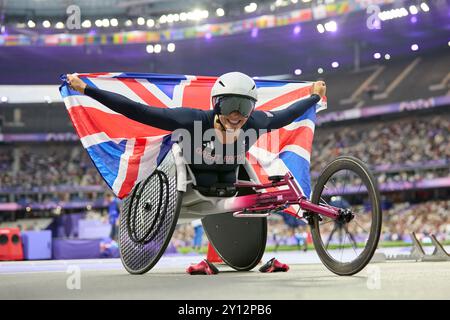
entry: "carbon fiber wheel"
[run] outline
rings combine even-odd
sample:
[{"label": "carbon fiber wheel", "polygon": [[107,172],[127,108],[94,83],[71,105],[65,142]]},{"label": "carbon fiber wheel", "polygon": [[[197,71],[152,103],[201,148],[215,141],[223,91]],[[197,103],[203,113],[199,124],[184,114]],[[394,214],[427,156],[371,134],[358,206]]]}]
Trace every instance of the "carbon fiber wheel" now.
[{"label": "carbon fiber wheel", "polygon": [[174,231],[178,219],[182,197],[182,192],[177,191],[176,170],[173,155],[169,153],[151,176],[136,185],[130,195],[125,199],[122,213],[120,218],[119,239],[119,244],[121,259],[124,266],[127,271],[132,274],[142,274],[147,272],[157,263],[167,247]]},{"label": "carbon fiber wheel", "polygon": [[355,274],[362,270],[370,261],[377,247],[381,231],[382,221],[382,214],[380,196],[377,181],[363,162],[356,158],[348,156],[340,156],[327,165],[319,177],[314,189],[311,200],[313,203],[325,206],[332,206],[340,208],[351,215],[347,214],[347,218],[335,220],[316,214],[312,216],[311,230],[314,246],[320,259],[329,270],[339,275],[347,276]]}]

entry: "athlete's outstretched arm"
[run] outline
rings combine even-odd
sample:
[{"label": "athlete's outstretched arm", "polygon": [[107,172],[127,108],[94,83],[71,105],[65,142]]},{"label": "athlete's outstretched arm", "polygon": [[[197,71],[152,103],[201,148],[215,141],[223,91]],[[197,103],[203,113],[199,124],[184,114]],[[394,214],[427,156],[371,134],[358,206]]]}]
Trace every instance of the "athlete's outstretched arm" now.
[{"label": "athlete's outstretched arm", "polygon": [[89,96],[103,104],[109,108],[133,120],[158,128],[170,131],[173,131],[180,128],[186,128],[193,125],[194,121],[203,119],[201,117],[203,112],[202,110],[187,108],[162,108],[149,106],[129,99],[122,95],[104,90],[87,86],[84,91],[87,96]]},{"label": "athlete's outstretched arm", "polygon": [[74,89],[98,101],[112,110],[121,114],[133,120],[164,130],[173,131],[180,128],[186,128],[193,125],[194,121],[201,120],[205,113],[201,110],[189,108],[161,108],[149,106],[129,99],[122,95],[104,90],[88,86],[76,76],[68,75],[68,81],[70,86]]},{"label": "athlete's outstretched arm", "polygon": [[285,109],[278,111],[265,112],[259,111],[255,111],[253,115],[255,121],[259,124],[258,127],[268,129],[277,129],[285,126],[291,123],[296,119],[303,114],[311,107],[320,101],[320,96],[316,94],[312,94],[310,97],[303,99],[292,104]]},{"label": "athlete's outstretched arm", "polygon": [[287,108],[279,111],[267,112],[258,111],[254,112],[252,116],[253,118],[255,127],[270,129],[277,129],[285,126],[290,124],[296,119],[302,115],[311,107],[320,101],[321,97],[324,97],[326,93],[326,85],[324,81],[317,81],[312,84],[310,91],[311,96],[307,98],[303,99],[292,104]]}]

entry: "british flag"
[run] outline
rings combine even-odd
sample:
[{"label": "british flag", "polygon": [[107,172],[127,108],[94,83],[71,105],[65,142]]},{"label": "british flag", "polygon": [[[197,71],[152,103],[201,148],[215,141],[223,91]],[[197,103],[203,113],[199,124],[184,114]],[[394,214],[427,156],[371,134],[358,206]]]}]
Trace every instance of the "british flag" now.
[{"label": "british flag", "polygon": [[[150,175],[171,148],[170,132],[139,123],[113,111],[91,98],[73,91],[65,81],[59,88],[74,127],[83,145],[102,177],[118,198],[125,198],[137,183]],[[121,94],[131,99],[154,107],[167,108],[189,107],[207,110],[211,108],[210,93],[216,78],[203,76],[129,73],[91,73],[78,75],[84,82],[91,86]],[[327,107],[325,98],[289,125],[261,136],[246,154],[261,182],[267,182],[270,175],[284,175],[287,171],[291,172],[305,195],[309,197],[311,192],[309,166],[317,112]],[[255,79],[259,95],[256,110],[269,111],[281,110],[296,101],[309,96],[312,82],[304,82],[264,80]],[[272,139],[279,139],[276,143],[272,143]]]}]

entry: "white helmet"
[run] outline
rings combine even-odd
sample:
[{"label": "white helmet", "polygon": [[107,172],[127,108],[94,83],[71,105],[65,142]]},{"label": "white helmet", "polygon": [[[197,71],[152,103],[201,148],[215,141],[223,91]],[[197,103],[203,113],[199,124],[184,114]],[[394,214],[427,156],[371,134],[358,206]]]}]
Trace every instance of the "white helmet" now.
[{"label": "white helmet", "polygon": [[238,111],[245,116],[248,116],[253,111],[257,97],[257,91],[255,81],[250,77],[240,72],[230,72],[219,77],[216,81],[211,92],[212,103],[215,113],[220,114],[224,114],[226,115],[234,111]]}]

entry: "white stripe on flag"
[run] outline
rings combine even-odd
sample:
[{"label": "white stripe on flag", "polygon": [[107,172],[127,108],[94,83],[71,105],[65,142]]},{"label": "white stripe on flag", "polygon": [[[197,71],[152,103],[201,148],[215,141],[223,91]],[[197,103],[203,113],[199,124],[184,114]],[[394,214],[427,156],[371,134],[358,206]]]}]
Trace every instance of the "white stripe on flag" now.
[{"label": "white stripe on flag", "polygon": [[285,151],[289,151],[294,153],[298,155],[306,160],[310,163],[310,153],[306,150],[298,145],[290,144],[281,149],[280,152],[281,153]]},{"label": "white stripe on flag", "polygon": [[141,103],[146,104],[137,94],[121,81],[117,79],[111,78],[106,79],[98,78],[88,78],[92,83],[99,88],[105,90],[120,94],[134,101]]},{"label": "white stripe on flag", "polygon": [[261,87],[257,89],[258,95],[258,101],[256,107],[264,104],[276,98],[286,94],[304,87],[311,86],[310,82],[306,83],[288,83],[284,85],[280,86],[268,87]]},{"label": "white stripe on flag", "polygon": [[312,130],[313,134],[315,130],[315,126],[314,122],[308,119],[307,119],[296,122],[293,122],[282,128],[290,131],[295,130],[301,127],[308,127]]},{"label": "white stripe on flag", "polygon": [[86,149],[94,145],[102,143],[111,141],[118,144],[119,143],[126,138],[111,138],[104,132],[100,132],[98,133],[86,136],[80,139],[83,145]]},{"label": "white stripe on flag", "polygon": [[151,175],[155,169],[157,165],[157,158],[159,154],[161,146],[163,136],[158,136],[154,137],[147,138],[146,148],[145,149],[142,157],[141,157],[138,171],[138,175],[137,179],[135,183],[136,184]]},{"label": "white stripe on flag", "polygon": [[269,111],[277,111],[282,110],[287,108],[294,103],[305,99],[309,97],[310,95],[308,94],[301,98],[294,100],[291,101],[287,103],[274,108]]},{"label": "white stripe on flag", "polygon": [[82,95],[73,95],[75,96],[71,96],[64,98],[65,105],[68,110],[73,107],[77,106],[81,106],[85,108],[90,107],[91,107],[109,114],[120,114],[108,108],[99,102],[92,98],[88,96]]},{"label": "white stripe on flag", "polygon": [[114,182],[112,188],[116,195],[119,194],[122,185],[125,180],[128,169],[128,161],[131,155],[133,154],[135,142],[135,138],[128,140],[126,146],[125,152],[122,154],[119,166],[119,169],[117,177]]},{"label": "white stripe on flag", "polygon": [[194,81],[196,77],[191,76],[187,79],[181,81],[180,84],[174,86],[173,91],[173,99],[169,98],[159,87],[154,84],[146,80],[138,80],[142,85],[165,105],[170,108],[181,107],[183,100],[183,94],[185,86],[189,84],[193,79]]}]

